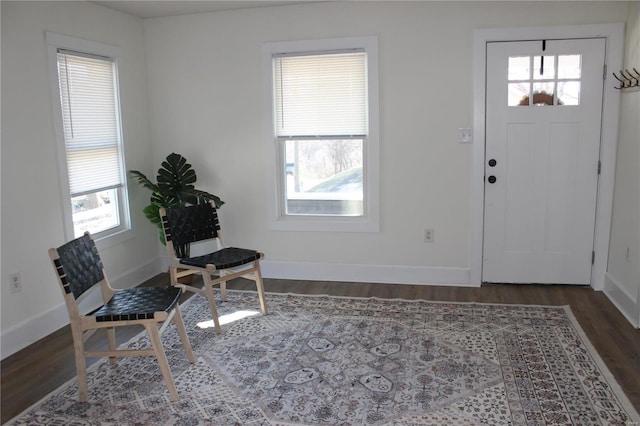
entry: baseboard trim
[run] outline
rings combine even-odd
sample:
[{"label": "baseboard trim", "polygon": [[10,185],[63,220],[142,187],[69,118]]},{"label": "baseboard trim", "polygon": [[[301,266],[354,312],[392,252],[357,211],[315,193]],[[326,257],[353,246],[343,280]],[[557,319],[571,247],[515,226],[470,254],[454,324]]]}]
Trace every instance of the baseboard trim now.
[{"label": "baseboard trim", "polygon": [[[0,337],[1,360],[32,344],[63,327],[69,324],[69,317],[64,303],[56,306],[41,314],[28,319],[7,329]],[[162,270],[159,258],[110,279],[112,287],[121,289],[134,287],[158,274]],[[89,310],[91,306],[98,306],[100,302],[100,291],[89,294],[82,304]]]},{"label": "baseboard trim", "polygon": [[604,292],[609,299],[616,307],[635,328],[640,328],[640,301],[637,296],[632,295],[623,287],[619,281],[608,272],[605,273]]},{"label": "baseboard trim", "polygon": [[[342,264],[304,262],[290,262],[265,260],[260,263],[264,278],[309,280],[316,281],[358,282],[398,284],[454,286],[476,287],[470,284],[470,273],[469,268],[427,267],[380,265]],[[4,331],[0,337],[1,360],[34,343],[68,324],[68,315],[63,303],[41,314],[24,321]],[[115,288],[131,288],[151,278],[166,269],[166,259],[161,256],[147,263],[111,279],[111,285]],[[82,304],[89,306],[97,304],[99,294],[91,294]]]},{"label": "baseboard trim", "polygon": [[422,285],[432,285],[455,286],[476,287],[470,284],[470,268],[425,267],[411,266],[377,265],[349,264],[315,263],[311,262],[291,262],[263,260],[261,264],[262,273],[265,278],[284,279],[294,279],[320,281],[359,282]]}]

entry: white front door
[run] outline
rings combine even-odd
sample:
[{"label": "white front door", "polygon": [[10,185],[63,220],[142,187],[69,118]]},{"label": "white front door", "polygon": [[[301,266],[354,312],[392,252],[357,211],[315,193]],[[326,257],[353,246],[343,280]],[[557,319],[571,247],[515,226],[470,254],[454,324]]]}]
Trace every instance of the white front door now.
[{"label": "white front door", "polygon": [[483,282],[582,284],[590,284],[594,232],[601,126],[605,39],[586,39],[487,43],[485,195],[483,265],[482,278]]}]

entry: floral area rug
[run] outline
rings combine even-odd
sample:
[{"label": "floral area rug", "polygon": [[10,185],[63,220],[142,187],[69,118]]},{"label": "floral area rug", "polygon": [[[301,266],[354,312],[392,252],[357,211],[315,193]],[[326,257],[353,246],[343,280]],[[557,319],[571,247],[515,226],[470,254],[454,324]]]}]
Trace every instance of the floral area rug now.
[{"label": "floral area rug", "polygon": [[[229,291],[227,302],[219,302],[223,334],[215,335],[206,298],[196,295],[183,305],[182,313],[198,363],[189,364],[174,326],[169,327],[162,336],[181,401],[172,403],[154,357],[120,358],[115,367],[102,360],[89,370],[89,403],[78,403],[76,380],[69,382],[13,420],[10,424],[43,425],[334,425],[631,425],[640,422],[638,415],[587,340],[567,307],[479,304],[268,294],[269,316],[260,315],[257,295],[253,292]],[[149,346],[147,337],[142,334],[123,346],[135,348]]]}]

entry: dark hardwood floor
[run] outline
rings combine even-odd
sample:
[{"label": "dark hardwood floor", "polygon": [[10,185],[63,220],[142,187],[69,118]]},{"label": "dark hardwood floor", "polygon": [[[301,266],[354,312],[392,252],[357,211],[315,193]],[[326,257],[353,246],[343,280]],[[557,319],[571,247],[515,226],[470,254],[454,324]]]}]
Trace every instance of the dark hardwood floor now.
[{"label": "dark hardwood floor", "polygon": [[[521,285],[496,285],[490,284],[477,288],[355,283],[326,282],[265,279],[265,289],[269,292],[287,292],[305,294],[328,294],[338,296],[422,299],[442,301],[548,305],[569,305],[584,331],[637,410],[640,411],[640,330],[634,329],[603,294],[586,287]],[[68,325],[0,362],[1,422],[4,423],[20,413],[58,387],[75,376],[73,345]],[[119,343],[126,341],[141,331],[142,327],[129,327],[117,335]],[[229,283],[229,288],[255,290],[254,282],[238,279]],[[166,274],[161,274],[142,284],[142,286],[166,285],[168,278]],[[103,335],[97,333],[86,342],[92,348],[103,347]],[[191,292],[182,297],[189,297]]]}]

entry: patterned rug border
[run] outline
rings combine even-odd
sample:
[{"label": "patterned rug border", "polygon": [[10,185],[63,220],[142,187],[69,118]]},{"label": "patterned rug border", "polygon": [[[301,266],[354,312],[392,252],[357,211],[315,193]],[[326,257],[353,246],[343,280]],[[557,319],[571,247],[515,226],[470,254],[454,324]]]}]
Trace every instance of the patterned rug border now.
[{"label": "patterned rug border", "polygon": [[[640,412],[636,410],[617,380],[593,345],[575,316],[569,305],[546,305],[479,302],[439,301],[424,299],[384,298],[373,296],[366,297],[362,296],[342,296],[326,294],[305,294],[289,292],[271,292],[265,291],[266,295],[318,298],[364,300],[395,302],[428,303],[438,304],[461,305],[500,306],[525,307],[557,309],[565,311],[575,330],[607,382],[623,407],[632,418],[633,422],[629,426],[640,424]],[[62,388],[74,384],[76,377],[74,376],[47,394],[4,424],[8,426],[12,425],[30,410],[41,404]],[[87,373],[93,372],[109,360],[106,358],[99,358],[87,368]],[[118,346],[122,347],[128,345],[144,336],[147,331],[143,330]],[[257,293],[251,290],[236,290],[228,289],[227,293]],[[191,304],[196,294],[180,304],[181,308]]]},{"label": "patterned rug border", "polygon": [[606,364],[592,343],[579,323],[569,305],[564,306],[567,314],[575,329],[589,353],[611,387],[614,393],[619,399],[624,408],[631,416],[635,418],[635,422],[640,422],[640,414],[635,408],[615,377],[611,372]]}]

